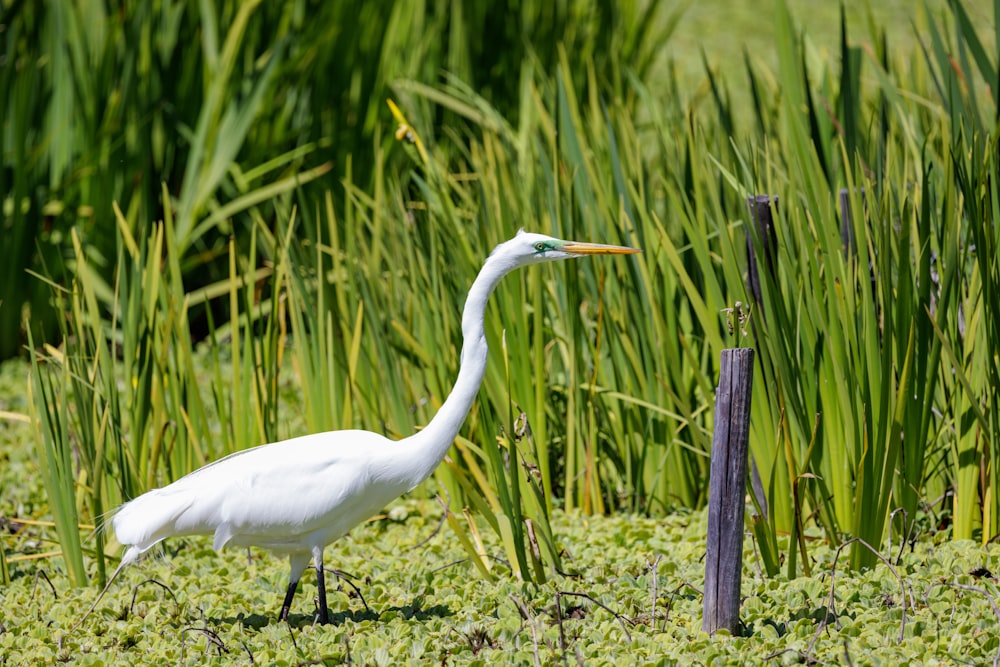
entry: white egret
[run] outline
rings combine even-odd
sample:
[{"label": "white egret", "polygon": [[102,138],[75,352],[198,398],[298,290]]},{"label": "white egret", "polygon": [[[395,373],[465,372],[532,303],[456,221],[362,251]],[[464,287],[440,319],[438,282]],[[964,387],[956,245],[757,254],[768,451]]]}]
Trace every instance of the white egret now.
[{"label": "white egret", "polygon": [[122,505],[111,520],[117,540],[127,548],[111,580],[126,566],[166,537],[186,535],[213,535],[216,551],[229,545],[262,547],[290,559],[290,579],[279,617],[286,620],[300,577],[312,558],[318,581],[319,622],[328,623],[323,563],[323,548],[430,476],[451,447],[480,387],[488,358],[483,319],[488,298],[502,276],[521,266],[586,255],[638,253],[634,248],[567,241],[520,231],[514,238],[495,247],[469,290],[462,318],[463,344],[459,374],[451,393],[426,428],[397,442],[364,430],[343,430],[307,435],[238,452],[207,465],[162,488],[152,490]]}]

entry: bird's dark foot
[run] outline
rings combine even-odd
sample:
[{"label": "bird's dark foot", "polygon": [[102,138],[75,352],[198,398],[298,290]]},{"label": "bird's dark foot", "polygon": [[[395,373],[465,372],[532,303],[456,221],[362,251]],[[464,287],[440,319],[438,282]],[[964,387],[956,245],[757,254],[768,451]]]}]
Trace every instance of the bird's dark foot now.
[{"label": "bird's dark foot", "polygon": [[316,618],[316,623],[322,625],[326,625],[330,623],[329,618],[329,614],[328,610],[325,605],[318,608]]},{"label": "bird's dark foot", "polygon": [[321,558],[321,551],[315,556],[315,566],[317,577],[317,604],[318,608],[317,621],[320,625],[325,625],[329,624],[329,618],[325,582],[325,572]]},{"label": "bird's dark foot", "polygon": [[287,622],[287,619],[293,598],[297,588],[298,581],[297,579],[290,582],[289,586],[288,586],[279,617],[279,621]]}]

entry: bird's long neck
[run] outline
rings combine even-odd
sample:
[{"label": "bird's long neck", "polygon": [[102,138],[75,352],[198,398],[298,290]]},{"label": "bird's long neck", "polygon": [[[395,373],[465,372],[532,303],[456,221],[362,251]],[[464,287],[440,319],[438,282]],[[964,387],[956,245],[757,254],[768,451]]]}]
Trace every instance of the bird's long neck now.
[{"label": "bird's long neck", "polygon": [[484,265],[469,291],[463,311],[462,323],[463,343],[459,373],[451,392],[437,413],[424,429],[403,441],[413,454],[415,484],[427,478],[442,460],[455,439],[475,399],[486,369],[488,350],[484,329],[484,317],[488,299],[500,279],[516,266],[492,255]]}]

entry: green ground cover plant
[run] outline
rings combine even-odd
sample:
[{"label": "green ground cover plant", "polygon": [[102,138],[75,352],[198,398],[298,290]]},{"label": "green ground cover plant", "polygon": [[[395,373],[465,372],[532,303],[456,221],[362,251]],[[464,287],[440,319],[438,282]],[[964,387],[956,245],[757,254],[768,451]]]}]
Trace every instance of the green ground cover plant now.
[{"label": "green ground cover plant", "polygon": [[[801,26],[798,5],[773,4],[768,55],[718,65],[711,49],[681,55],[670,46],[687,38],[684,10],[661,3],[525,3],[501,29],[478,2],[366,5],[360,22],[339,3],[143,3],[132,13],[107,12],[101,5],[11,3],[4,16],[2,226],[22,264],[0,288],[0,357],[24,353],[4,368],[22,379],[0,396],[10,469],[24,471],[4,484],[1,514],[10,534],[0,546],[0,591],[47,622],[88,600],[121,555],[112,535],[95,529],[117,504],[235,450],[308,432],[359,427],[401,437],[425,425],[451,389],[461,345],[460,304],[487,251],[522,227],[562,237],[641,247],[636,262],[539,267],[500,284],[485,319],[492,355],[478,401],[443,466],[395,511],[359,531],[412,545],[429,532],[446,577],[462,575],[456,599],[476,599],[511,626],[492,636],[475,608],[423,613],[423,603],[448,586],[426,572],[419,603],[383,588],[347,605],[335,641],[300,653],[262,654],[254,642],[273,631],[300,647],[297,632],[271,624],[263,598],[275,585],[249,585],[242,618],[202,588],[188,603],[215,606],[185,613],[176,582],[212,581],[220,595],[246,553],[212,557],[196,539],[167,545],[170,565],[150,564],[172,588],[139,588],[177,640],[154,648],[155,659],[189,659],[187,636],[254,661],[392,661],[404,651],[419,663],[430,653],[361,632],[383,624],[410,633],[414,622],[472,651],[516,647],[524,662],[596,657],[587,647],[642,634],[635,656],[672,660],[663,644],[697,645],[699,658],[895,660],[914,655],[993,661],[998,649],[993,541],[1000,532],[997,490],[1000,291],[997,142],[1000,2],[925,4],[901,33],[894,8],[845,9],[817,41]],[[698,530],[706,500],[718,352],[739,344],[758,352],[750,447],[757,484],[748,501],[746,636],[719,643],[696,635]],[[55,656],[128,655],[148,633],[127,607],[128,581],[70,645],[54,638]],[[592,528],[606,552],[616,533],[661,547],[634,550],[631,599],[588,544]],[[0,640],[27,656],[53,650],[48,634],[25,644],[4,617]],[[747,199],[763,194],[774,224],[761,232]],[[379,574],[403,573],[412,554],[393,547]],[[270,576],[272,560],[252,551],[249,576]],[[686,605],[682,630],[670,631],[673,600]],[[351,564],[357,536],[330,555]],[[808,588],[807,602],[772,611]],[[594,620],[568,632],[567,620]]]},{"label": "green ground cover plant", "polygon": [[[52,527],[28,522],[47,503],[32,452],[30,424],[7,422],[0,426],[0,482],[6,490],[1,503],[5,541],[14,553],[0,621],[0,664],[263,664],[286,665],[329,664],[577,664],[797,664],[803,662],[991,664],[1000,653],[997,574],[1000,569],[1000,548],[950,540],[944,532],[909,545],[882,545],[877,565],[862,573],[850,571],[846,549],[838,557],[815,530],[808,535],[813,577],[767,576],[751,540],[745,541],[743,635],[708,637],[700,629],[706,512],[679,512],[655,519],[623,514],[608,517],[557,511],[552,520],[565,574],[535,585],[512,578],[501,541],[488,533],[482,537],[497,576],[485,579],[445,525],[443,505],[432,500],[404,499],[327,550],[327,563],[350,577],[329,586],[332,626],[315,626],[307,607],[315,593],[314,577],[303,578],[303,594],[287,625],[276,620],[276,607],[286,582],[286,562],[257,550],[212,551],[210,538],[171,539],[160,553],[125,571],[83,627],[74,627],[98,590],[76,587],[52,551],[56,540]],[[25,370],[21,362],[2,367],[0,385],[8,396],[16,396]],[[23,397],[4,405],[14,411],[26,408]],[[195,364],[207,369],[213,362],[199,354]]]}]

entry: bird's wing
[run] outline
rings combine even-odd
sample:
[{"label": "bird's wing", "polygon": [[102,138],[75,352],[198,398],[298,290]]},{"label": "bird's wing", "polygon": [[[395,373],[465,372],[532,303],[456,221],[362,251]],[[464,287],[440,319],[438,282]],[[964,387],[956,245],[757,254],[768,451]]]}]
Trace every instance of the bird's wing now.
[{"label": "bird's wing", "polygon": [[305,535],[321,530],[337,537],[383,507],[385,503],[406,490],[397,490],[378,475],[378,460],[391,452],[392,442],[366,431],[339,431],[308,436],[261,447],[219,461],[180,480],[193,490],[201,490],[206,502],[194,501],[179,521],[202,525],[214,532],[216,549],[232,541],[262,545],[297,542]]},{"label": "bird's wing", "polygon": [[301,548],[306,541],[328,543],[374,513],[407,489],[380,472],[399,451],[393,442],[367,431],[336,431],[301,437],[250,449],[226,457],[197,470],[167,486],[149,492],[125,504],[111,519],[120,542],[145,550],[170,535],[212,534],[217,549],[231,542],[277,548],[284,546]]}]

